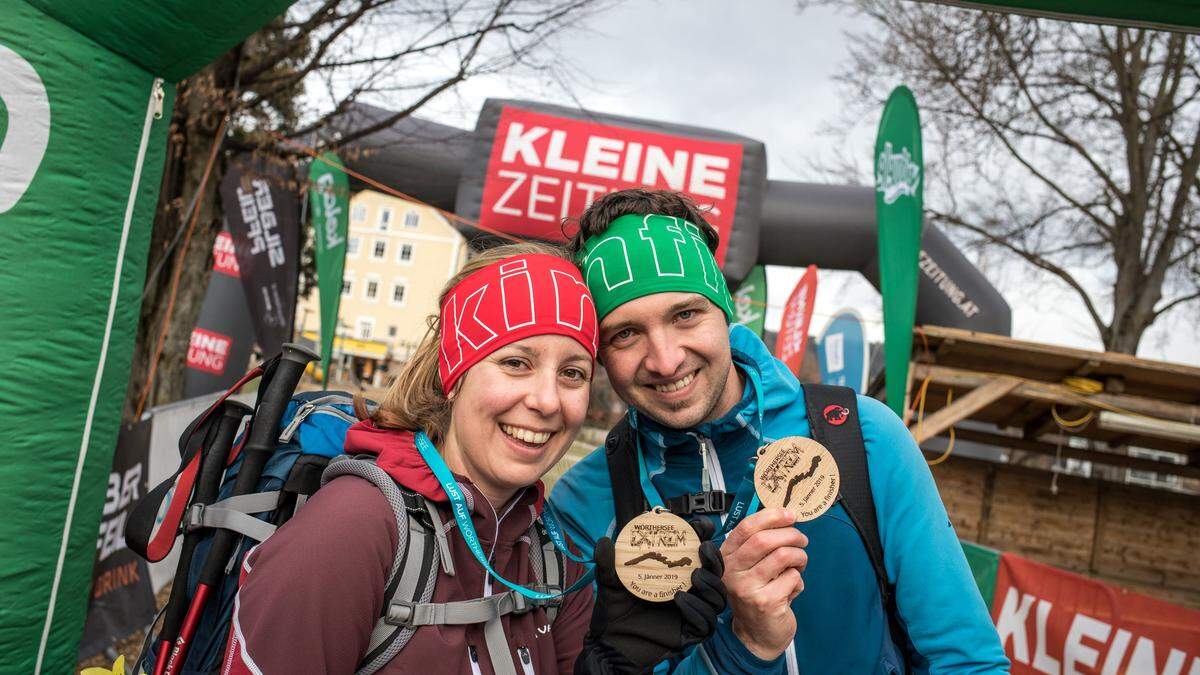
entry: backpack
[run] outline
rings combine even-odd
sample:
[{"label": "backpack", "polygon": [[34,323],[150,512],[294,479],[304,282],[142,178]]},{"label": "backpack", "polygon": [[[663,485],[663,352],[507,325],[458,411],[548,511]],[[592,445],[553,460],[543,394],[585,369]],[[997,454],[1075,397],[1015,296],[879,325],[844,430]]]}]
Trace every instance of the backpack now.
[{"label": "backpack", "polygon": [[[838,501],[842,504],[861,539],[876,577],[893,642],[902,651],[910,651],[911,644],[897,611],[894,588],[887,579],[873,496],[868,473],[866,452],[858,412],[856,393],[850,388],[820,384],[802,384],[812,437],[828,449],[836,461],[841,479]],[[615,506],[615,532],[649,508],[641,489],[636,456],[637,448],[635,433],[625,417],[611,430],[605,440],[605,453]],[[725,514],[734,500],[735,494],[710,490],[663,499],[668,510],[685,518],[698,514]]]},{"label": "backpack", "polygon": [[[368,456],[350,457],[342,454],[346,433],[356,421],[351,394],[343,392],[307,392],[293,396],[280,422],[278,442],[253,493],[229,497],[241,464],[240,440],[232,444],[232,463],[222,456],[209,461],[227,463],[215,500],[198,498],[201,489],[195,476],[203,448],[216,442],[221,415],[212,414],[223,407],[226,416],[240,420],[251,408],[221,399],[193,422],[180,438],[181,464],[177,473],[149,492],[131,513],[125,536],[131,549],[153,563],[165,558],[181,534],[185,535],[183,553],[168,603],[160,615],[193,595],[214,531],[227,528],[242,535],[213,597],[206,605],[182,666],[182,673],[210,673],[219,670],[227,643],[243,557],[292,517],[322,485],[340,476],[355,475],[373,482],[388,500],[396,517],[398,544],[381,613],[357,672],[367,674],[378,671],[400,652],[421,625],[484,623],[490,652],[507,654],[507,646],[498,617],[544,606],[552,623],[557,613],[557,602],[535,603],[511,591],[476,600],[451,603],[430,603],[439,574],[454,575],[447,535],[436,508],[428,500],[400,486]],[[530,529],[530,557],[540,588],[561,590],[566,564],[538,519]],[[159,637],[149,630],[138,665],[144,672],[154,672],[158,655],[145,646],[159,643]],[[496,631],[505,645],[502,652],[492,649]],[[498,663],[497,673],[514,671],[510,662],[506,671]]]}]

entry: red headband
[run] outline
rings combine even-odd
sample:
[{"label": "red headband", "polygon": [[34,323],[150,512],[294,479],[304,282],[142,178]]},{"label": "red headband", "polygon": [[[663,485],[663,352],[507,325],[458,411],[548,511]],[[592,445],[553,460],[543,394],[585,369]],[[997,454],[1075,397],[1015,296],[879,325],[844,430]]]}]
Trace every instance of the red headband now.
[{"label": "red headband", "polygon": [[476,271],[458,283],[445,298],[440,312],[441,346],[439,370],[443,391],[448,393],[464,372],[488,355],[501,347],[531,336],[554,334],[575,338],[594,359],[597,349],[597,320],[593,301],[576,266],[560,257],[544,254],[532,254],[511,257]]}]

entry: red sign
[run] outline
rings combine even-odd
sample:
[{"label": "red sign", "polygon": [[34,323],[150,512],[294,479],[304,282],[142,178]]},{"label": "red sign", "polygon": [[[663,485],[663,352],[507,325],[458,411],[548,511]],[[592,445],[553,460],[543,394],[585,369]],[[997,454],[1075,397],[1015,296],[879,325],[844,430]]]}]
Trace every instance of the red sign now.
[{"label": "red sign", "polygon": [[1063,673],[1180,675],[1200,672],[1200,612],[1180,607],[1013,555],[1001,555],[993,607],[993,618],[1014,674]]},{"label": "red sign", "polygon": [[240,272],[231,235],[226,231],[221,231],[214,242],[213,253],[214,259],[213,270],[220,273],[236,278],[240,278]]},{"label": "red sign", "polygon": [[225,372],[232,339],[228,336],[199,328],[195,328],[191,334],[186,365],[191,368],[216,375],[220,375]]},{"label": "red sign", "polygon": [[501,114],[485,178],[479,226],[522,236],[553,240],[563,240],[561,221],[578,215],[600,195],[625,188],[646,187],[682,191],[693,197],[699,205],[712,207],[708,218],[720,234],[717,262],[723,263],[736,208],[743,149],[740,144],[697,139],[554,116],[506,106]]},{"label": "red sign", "polygon": [[805,354],[808,332],[812,316],[817,284],[817,266],[810,265],[795,287],[785,307],[776,346],[776,356],[786,364],[793,374],[799,375]]}]

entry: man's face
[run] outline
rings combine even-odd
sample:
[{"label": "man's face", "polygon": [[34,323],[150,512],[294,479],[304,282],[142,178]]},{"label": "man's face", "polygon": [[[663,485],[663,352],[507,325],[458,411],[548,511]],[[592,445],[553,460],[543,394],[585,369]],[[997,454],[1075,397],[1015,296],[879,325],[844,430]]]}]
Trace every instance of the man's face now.
[{"label": "man's face", "polygon": [[671,428],[684,429],[718,418],[732,408],[741,397],[739,379],[732,365],[727,323],[721,310],[700,294],[682,292],[665,292],[646,296],[627,302],[608,314],[600,324],[600,357],[616,392],[626,403]]}]

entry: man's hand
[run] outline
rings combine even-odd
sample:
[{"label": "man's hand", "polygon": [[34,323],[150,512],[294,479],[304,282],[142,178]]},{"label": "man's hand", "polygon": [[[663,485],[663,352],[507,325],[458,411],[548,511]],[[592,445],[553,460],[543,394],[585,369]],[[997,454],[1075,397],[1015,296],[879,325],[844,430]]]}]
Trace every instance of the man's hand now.
[{"label": "man's hand", "polygon": [[746,518],[728,536],[720,549],[726,566],[723,579],[733,614],[732,631],[750,651],[760,658],[770,660],[782,654],[794,637],[797,622],[789,604],[803,589],[802,573],[807,564],[807,554],[802,548],[808,544],[807,537],[794,527],[795,520],[786,509],[775,508],[761,511]]}]

